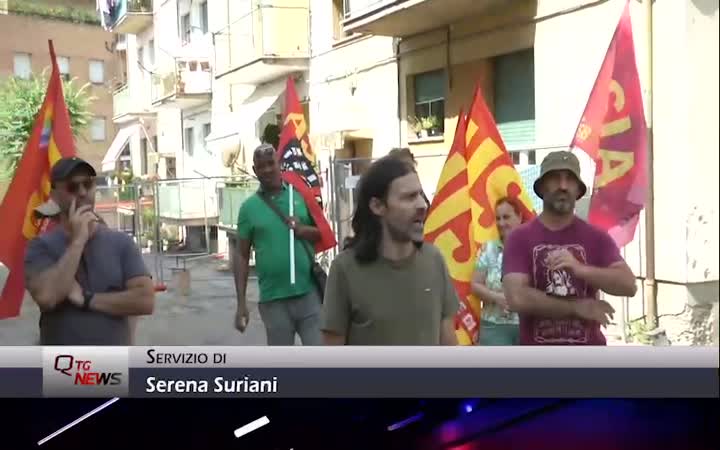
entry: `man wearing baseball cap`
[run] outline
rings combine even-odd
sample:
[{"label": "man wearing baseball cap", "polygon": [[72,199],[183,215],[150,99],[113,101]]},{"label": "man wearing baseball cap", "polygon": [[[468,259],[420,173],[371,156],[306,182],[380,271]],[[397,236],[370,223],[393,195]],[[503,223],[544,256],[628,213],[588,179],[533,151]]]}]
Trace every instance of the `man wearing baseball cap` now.
[{"label": "man wearing baseball cap", "polygon": [[[101,221],[94,211],[96,173],[92,166],[79,157],[62,158],[52,167],[50,175],[51,188],[50,197],[59,210],[59,225],[28,243],[25,258],[26,287],[41,310],[40,329],[40,345],[127,345],[132,341],[128,318],[152,313],[154,302],[154,291],[151,279],[138,248],[128,235],[100,225]],[[45,213],[55,212],[46,203]]]},{"label": "man wearing baseball cap", "polygon": [[541,164],[541,174],[534,184],[534,191],[543,201],[543,211],[538,217],[514,230],[509,236],[505,245],[503,268],[504,293],[511,308],[520,314],[520,343],[524,345],[607,345],[601,327],[609,324],[614,312],[610,304],[598,298],[599,291],[618,296],[634,296],[637,290],[635,276],[621,256],[618,247],[606,232],[589,224],[575,215],[575,202],[586,194],[587,189],[580,176],[580,165],[576,156],[567,150],[548,154]]}]

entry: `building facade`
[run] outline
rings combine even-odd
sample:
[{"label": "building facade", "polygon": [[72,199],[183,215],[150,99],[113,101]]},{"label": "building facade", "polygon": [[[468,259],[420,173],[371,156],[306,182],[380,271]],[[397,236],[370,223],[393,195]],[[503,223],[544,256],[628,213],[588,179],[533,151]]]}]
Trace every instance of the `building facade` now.
[{"label": "building facade", "polygon": [[74,84],[78,87],[88,84],[87,94],[95,99],[89,104],[92,117],[87,129],[77,143],[78,154],[98,168],[106,149],[114,135],[112,96],[109,89],[115,69],[112,48],[114,38],[112,34],[102,29],[95,13],[95,0],[67,0],[63,2],[35,1],[34,2],[6,0],[0,3],[0,79],[13,75],[24,78],[39,74],[50,67],[51,63],[47,40],[53,41],[61,74],[64,79],[75,79]]},{"label": "building facade", "polygon": [[[356,0],[344,25],[345,31],[399,37],[400,98],[403,141],[418,155],[448,152],[460,107],[468,108],[475,83],[480,84],[506,143],[520,166],[539,164],[549,150],[568,148],[625,2],[615,1],[544,0],[511,2],[485,0],[472,2],[457,0]],[[622,250],[638,277],[639,292],[620,313],[625,322],[654,315],[674,343],[705,344],[711,342],[718,301],[718,186],[714,181],[718,176],[718,99],[718,2],[699,0],[681,0],[672,2],[630,1],[636,54],[652,141],[653,201],[651,224],[654,235],[648,243],[644,217],[633,241]],[[434,116],[440,119],[433,136],[419,136],[409,124],[412,118]],[[422,174],[430,185],[435,185],[441,167],[420,161]],[[584,171],[588,182],[592,182],[592,167]]]}]

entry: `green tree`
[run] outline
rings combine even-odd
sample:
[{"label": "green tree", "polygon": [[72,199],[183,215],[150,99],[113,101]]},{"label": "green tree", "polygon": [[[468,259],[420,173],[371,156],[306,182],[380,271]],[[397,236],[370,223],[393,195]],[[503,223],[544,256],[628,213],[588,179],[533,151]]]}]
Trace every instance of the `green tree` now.
[{"label": "green tree", "polygon": [[[6,181],[11,179],[16,169],[32,130],[35,118],[43,102],[47,89],[49,73],[47,69],[40,74],[32,76],[29,80],[11,77],[0,82],[0,181]],[[73,134],[76,140],[87,127],[91,117],[90,104],[96,99],[89,94],[89,84],[78,87],[75,79],[63,83],[63,90],[69,113]]]}]

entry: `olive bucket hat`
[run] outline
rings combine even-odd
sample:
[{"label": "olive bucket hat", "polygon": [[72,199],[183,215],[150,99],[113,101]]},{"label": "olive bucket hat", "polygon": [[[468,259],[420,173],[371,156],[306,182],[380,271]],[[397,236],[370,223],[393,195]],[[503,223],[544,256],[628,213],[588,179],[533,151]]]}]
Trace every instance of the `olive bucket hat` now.
[{"label": "olive bucket hat", "polygon": [[548,154],[543,160],[541,164],[541,170],[540,177],[534,183],[533,187],[534,191],[539,198],[543,197],[540,188],[543,178],[548,174],[552,172],[566,170],[572,173],[579,183],[579,191],[577,199],[581,198],[585,195],[587,188],[580,176],[580,163],[577,157],[571,151],[556,151]]}]

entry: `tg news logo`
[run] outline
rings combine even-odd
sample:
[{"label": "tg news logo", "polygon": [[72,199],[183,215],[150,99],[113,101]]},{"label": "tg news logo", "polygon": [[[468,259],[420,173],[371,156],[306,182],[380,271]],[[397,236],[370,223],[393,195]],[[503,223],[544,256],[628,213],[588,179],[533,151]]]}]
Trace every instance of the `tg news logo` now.
[{"label": "tg news logo", "polygon": [[55,357],[54,364],[54,370],[71,378],[74,385],[112,386],[116,386],[122,384],[122,372],[117,372],[97,371],[93,369],[93,359],[80,359],[68,354],[60,354]]}]

